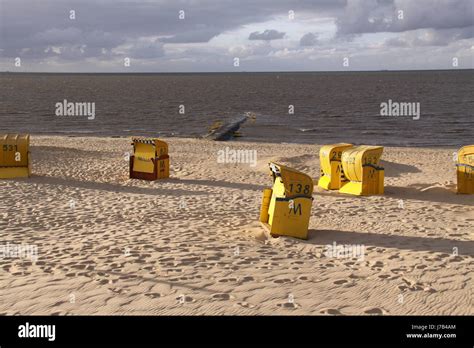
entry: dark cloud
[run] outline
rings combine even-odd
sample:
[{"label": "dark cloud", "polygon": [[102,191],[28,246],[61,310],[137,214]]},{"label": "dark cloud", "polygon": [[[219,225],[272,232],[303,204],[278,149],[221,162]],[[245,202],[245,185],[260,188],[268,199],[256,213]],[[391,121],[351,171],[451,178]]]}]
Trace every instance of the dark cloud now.
[{"label": "dark cloud", "polygon": [[157,40],[154,40],[150,42],[147,41],[143,42],[144,41],[134,43],[132,47],[129,51],[131,53],[131,57],[139,59],[148,59],[153,58],[160,57],[164,55],[163,43],[162,43]]},{"label": "dark cloud", "polygon": [[400,37],[388,39],[384,42],[386,46],[403,47],[412,47],[435,46],[446,46],[456,41],[474,37],[474,26],[460,29],[455,28],[451,29],[438,30],[430,29],[423,29],[415,31],[411,31],[404,34]]},{"label": "dark cloud", "polygon": [[407,41],[400,38],[391,38],[385,40],[384,45],[388,47],[408,47],[409,45]]},{"label": "dark cloud", "polygon": [[220,34],[220,30],[216,28],[208,28],[206,29],[202,29],[194,31],[188,31],[177,34],[170,37],[163,38],[159,41],[166,43],[194,43],[207,42],[214,37]]},{"label": "dark cloud", "polygon": [[285,34],[284,32],[280,32],[276,30],[273,29],[269,30],[265,30],[262,32],[254,32],[250,33],[248,40],[262,40],[267,41],[280,39],[284,38]]},{"label": "dark cloud", "polygon": [[[271,55],[273,63],[283,59],[296,68],[301,63],[298,51],[305,51],[312,60],[324,45],[331,46],[326,56],[351,49],[357,49],[357,54],[374,53],[367,47],[352,45],[351,39],[369,33],[392,33],[380,48],[392,51],[390,47],[418,48],[424,48],[424,52],[416,54],[429,56],[429,47],[453,47],[464,52],[473,45],[473,0],[238,0],[99,0],[0,0],[0,63],[11,64],[12,57],[23,57],[41,64],[49,58],[56,63],[64,61],[72,67],[75,60],[81,68],[84,61],[119,61],[124,57],[153,61],[160,56],[160,65],[172,68],[173,64],[190,64],[190,71],[208,65],[213,69],[218,64],[227,64],[235,54],[249,59],[244,64],[249,64],[252,59],[256,62],[266,62]],[[323,35],[324,43],[319,42],[316,32],[320,28],[308,28],[308,33],[299,39],[286,27],[289,10],[295,11],[295,20],[314,18],[332,18],[336,27],[336,36],[331,38]],[[230,40],[229,47],[216,48],[208,42],[222,34],[271,21],[279,18],[283,21],[281,28],[251,33],[248,39],[254,41],[240,46]],[[289,45],[279,53],[264,41],[281,39],[278,45]],[[75,10],[76,20],[69,19],[70,10]],[[179,10],[185,11],[185,19],[179,19]],[[403,18],[399,19],[399,11],[403,11]],[[267,67],[268,63],[262,63],[262,69]]]},{"label": "dark cloud", "polygon": [[[212,38],[226,31],[234,29],[250,23],[259,23],[273,18],[277,15],[287,14],[290,9],[298,13],[313,12],[321,14],[338,11],[346,0],[255,0],[202,0],[198,1],[190,0],[175,1],[157,0],[125,0],[71,0],[67,1],[53,0],[0,0],[0,45],[4,56],[10,57],[19,56],[25,47],[38,52],[47,50],[50,45],[90,45],[89,39],[93,41],[93,45],[108,50],[126,41],[148,36],[162,36],[162,43],[188,43],[207,42]],[[71,10],[75,11],[76,19],[72,20],[69,16]],[[179,19],[180,10],[184,11],[185,19]]]},{"label": "dark cloud", "polygon": [[343,13],[337,18],[338,34],[345,35],[384,32],[401,32],[420,29],[437,29],[466,28],[474,25],[473,6],[474,2],[471,0],[400,0],[396,1],[380,0],[349,0]]},{"label": "dark cloud", "polygon": [[300,40],[300,46],[315,46],[317,43],[318,45],[318,38],[317,34],[311,33],[306,33]]}]

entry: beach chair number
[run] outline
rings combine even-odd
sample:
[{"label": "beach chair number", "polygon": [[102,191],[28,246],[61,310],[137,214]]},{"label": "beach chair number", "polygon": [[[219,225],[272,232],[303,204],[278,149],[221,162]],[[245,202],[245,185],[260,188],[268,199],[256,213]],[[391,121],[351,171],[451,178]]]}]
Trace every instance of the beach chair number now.
[{"label": "beach chair number", "polygon": [[474,178],[474,170],[471,168],[467,167],[464,173],[465,177],[470,178]]},{"label": "beach chair number", "polygon": [[[296,185],[297,189],[295,192],[296,193],[302,193],[302,189],[304,194],[309,194],[310,188],[310,186],[309,185],[305,185],[303,191],[303,186],[300,184],[298,184]],[[293,192],[294,185],[292,184],[290,184],[290,192]]]},{"label": "beach chair number", "polygon": [[367,157],[364,162],[364,164],[376,164],[377,157],[376,159],[376,157],[372,158],[373,157]]},{"label": "beach chair number", "polygon": [[297,206],[296,207],[293,203],[290,207],[289,213],[293,212],[294,215],[297,215],[298,210],[299,212],[300,217],[302,214],[301,202],[300,204],[299,202]]},{"label": "beach chair number", "polygon": [[[13,151],[18,152],[18,150],[17,145],[9,145],[5,144],[4,146],[3,144],[3,150],[4,152],[9,151]],[[13,150],[14,149],[16,150]]]},{"label": "beach chair number", "polygon": [[338,152],[334,151],[336,152],[333,152],[333,156],[332,156],[331,160],[339,160],[337,159],[341,158],[342,155],[342,151]]},{"label": "beach chair number", "polygon": [[355,162],[355,157],[350,157],[349,159],[348,157],[346,162],[349,164],[354,164]]}]

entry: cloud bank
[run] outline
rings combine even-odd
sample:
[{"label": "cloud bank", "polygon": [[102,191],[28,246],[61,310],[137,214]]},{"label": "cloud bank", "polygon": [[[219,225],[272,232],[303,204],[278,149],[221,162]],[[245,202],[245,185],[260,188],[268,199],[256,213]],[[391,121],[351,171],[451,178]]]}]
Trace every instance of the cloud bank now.
[{"label": "cloud bank", "polygon": [[[161,72],[184,71],[223,71],[326,70],[431,69],[451,69],[455,57],[459,65],[454,68],[474,68],[474,21],[472,0],[243,0],[183,0],[179,1],[163,0],[64,0],[1,0],[0,5],[0,71],[96,71],[113,72],[152,71]],[[232,63],[236,57],[241,58],[238,69]],[[341,65],[344,58],[350,58],[350,66]],[[15,66],[16,58],[21,58],[21,66]],[[128,66],[123,65],[126,57],[132,63]]]}]

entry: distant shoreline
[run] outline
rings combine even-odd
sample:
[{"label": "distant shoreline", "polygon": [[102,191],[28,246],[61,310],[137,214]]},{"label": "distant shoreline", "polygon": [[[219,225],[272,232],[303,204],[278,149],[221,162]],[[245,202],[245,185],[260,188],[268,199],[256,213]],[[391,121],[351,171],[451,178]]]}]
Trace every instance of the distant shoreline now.
[{"label": "distant shoreline", "polygon": [[[184,141],[191,140],[193,141],[200,140],[204,142],[208,142],[217,144],[233,144],[238,146],[238,144],[245,145],[251,144],[274,145],[285,144],[301,146],[320,146],[325,145],[324,143],[302,142],[290,142],[286,141],[282,142],[278,142],[271,140],[267,140],[263,139],[260,141],[253,139],[245,139],[245,137],[237,138],[233,140],[225,141],[214,141],[207,138],[187,136],[174,136],[166,135],[162,136],[158,134],[154,137],[165,140],[175,139],[173,140]],[[98,139],[130,139],[135,136],[141,136],[140,131],[129,135],[111,135],[89,134],[63,134],[53,133],[49,134],[43,133],[28,133],[31,137],[44,138],[51,138],[58,139],[67,138]],[[400,144],[396,145],[390,144],[385,146],[383,142],[375,142],[379,145],[389,148],[403,148],[407,149],[411,148],[416,149],[431,149],[446,150],[457,149],[460,147],[456,145],[406,145]],[[353,142],[354,145],[371,145],[369,144],[364,144],[357,142]],[[18,132],[22,134],[26,132]]]},{"label": "distant shoreline", "polygon": [[256,74],[260,75],[271,74],[345,74],[370,73],[409,73],[456,72],[464,72],[469,71],[474,72],[474,69],[470,68],[462,69],[464,68],[457,68],[455,69],[434,69],[412,70],[345,70],[323,71],[261,71],[257,72],[249,71],[233,71],[211,72],[35,72],[13,71],[0,71],[0,75],[243,75]]}]

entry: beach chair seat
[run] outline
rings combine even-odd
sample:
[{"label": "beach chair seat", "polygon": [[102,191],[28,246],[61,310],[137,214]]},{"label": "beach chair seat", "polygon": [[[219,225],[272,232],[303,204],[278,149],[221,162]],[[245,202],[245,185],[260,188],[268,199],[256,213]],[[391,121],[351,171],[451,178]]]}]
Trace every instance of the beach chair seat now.
[{"label": "beach chair seat", "polygon": [[383,151],[383,147],[379,146],[367,146],[363,145],[350,148],[343,151],[341,159],[342,168],[345,177],[348,181],[342,185],[338,192],[356,195],[376,195],[384,193],[384,169],[380,165],[380,161]]},{"label": "beach chair seat", "polygon": [[132,138],[133,154],[130,158],[130,178],[146,180],[152,181],[169,177],[169,165],[168,144],[165,142],[155,138]]},{"label": "beach chair seat", "polygon": [[341,188],[346,180],[347,180],[344,175],[341,163],[342,152],[347,149],[351,148],[354,145],[345,143],[337,143],[339,144],[334,144],[322,146],[320,150],[320,178],[318,182],[318,186],[326,190],[337,190]]},{"label": "beach chair seat", "polygon": [[469,145],[461,148],[458,152],[456,167],[457,167],[457,192],[463,194],[474,194],[474,145]]},{"label": "beach chair seat", "polygon": [[25,135],[15,134],[0,134],[0,179],[6,179],[28,177],[31,175],[31,166],[29,146],[30,144],[30,135],[26,134]]},{"label": "beach chair seat", "polygon": [[273,180],[273,185],[272,189],[264,189],[260,214],[260,220],[262,224],[272,236],[290,236],[307,240],[307,236],[311,212],[313,187],[314,184],[312,178],[303,173],[285,166],[274,163],[269,163],[270,169]]}]

